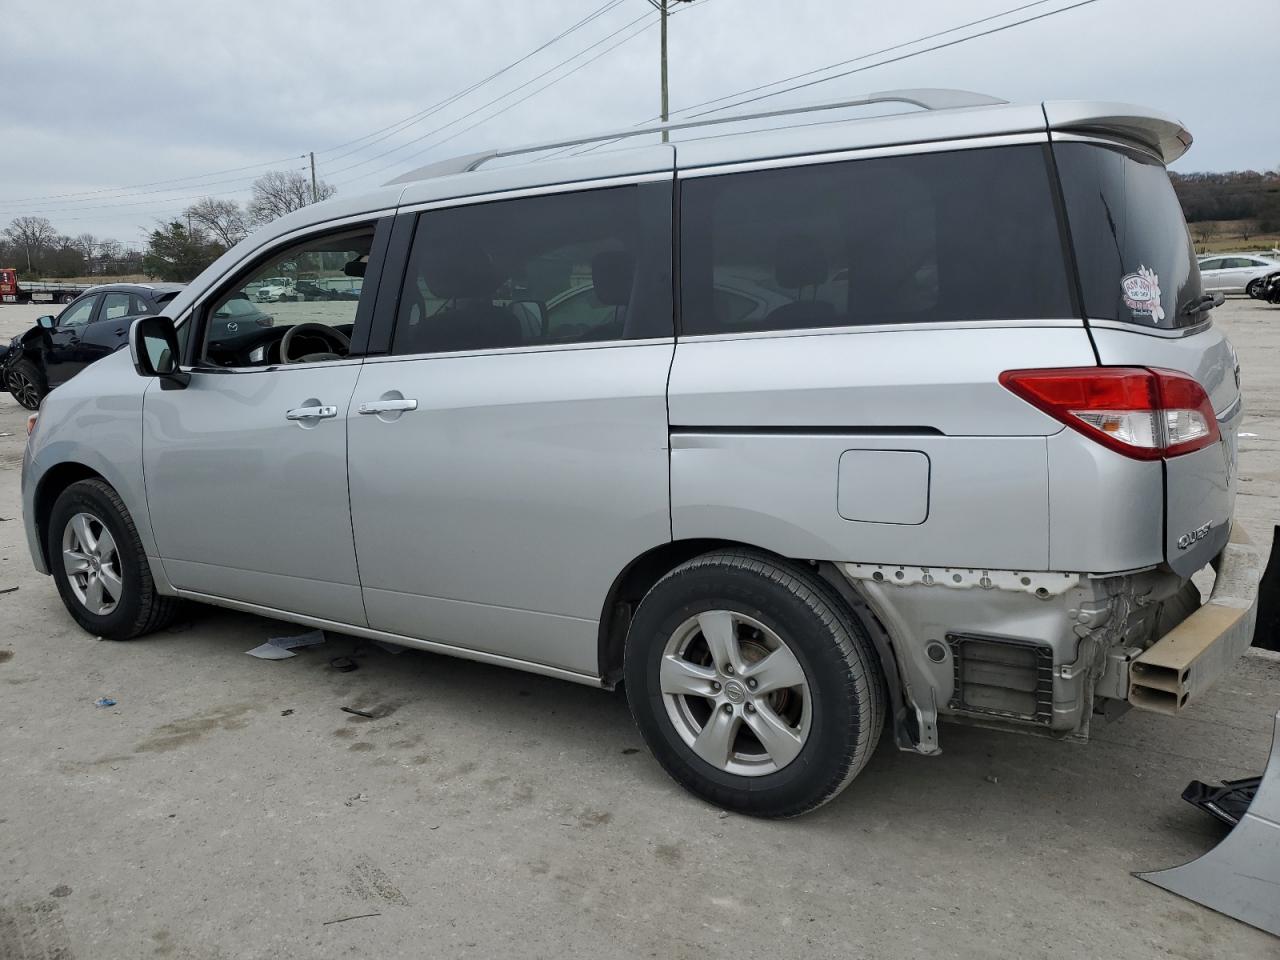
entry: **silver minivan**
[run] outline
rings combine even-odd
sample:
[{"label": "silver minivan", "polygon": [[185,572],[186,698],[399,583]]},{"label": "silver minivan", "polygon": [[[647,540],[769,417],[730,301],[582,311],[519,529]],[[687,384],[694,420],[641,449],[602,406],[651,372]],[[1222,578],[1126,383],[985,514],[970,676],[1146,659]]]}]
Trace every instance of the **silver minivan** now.
[{"label": "silver minivan", "polygon": [[[546,152],[646,134],[645,129],[462,158],[415,172],[370,195],[337,198],[282,218],[231,249],[165,309],[133,325],[130,345],[51,394],[31,426],[22,475],[25,527],[36,568],[52,575],[71,616],[93,635],[128,640],[163,625],[184,599],[610,688],[624,684],[637,725],[663,768],[693,792],[725,808],[776,818],[804,813],[837,795],[864,766],[887,725],[900,750],[937,754],[941,719],[1074,739],[1132,707],[1177,714],[1251,642],[1259,562],[1232,521],[1241,402],[1236,355],[1216,325],[1166,168],[1192,141],[1177,122],[1131,105],[1071,102],[1013,105],[978,95],[924,89],[798,109],[765,130],[692,131],[685,139],[546,159]],[[221,307],[275,278],[360,278],[352,299],[279,301],[270,327],[210,323]],[[924,108],[897,115],[813,124],[794,114],[892,101]]]}]

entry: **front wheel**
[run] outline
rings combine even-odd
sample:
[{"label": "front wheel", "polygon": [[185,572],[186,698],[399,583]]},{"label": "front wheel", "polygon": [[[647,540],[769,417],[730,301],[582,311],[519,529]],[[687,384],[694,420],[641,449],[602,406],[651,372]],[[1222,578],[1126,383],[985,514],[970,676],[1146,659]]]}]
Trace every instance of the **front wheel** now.
[{"label": "front wheel", "polygon": [[15,361],[5,375],[5,387],[20,405],[29,410],[37,410],[42,399],[48,391],[47,382],[40,368],[30,360],[24,357]]},{"label": "front wheel", "polygon": [[869,759],[883,726],[884,681],[865,629],[831,588],[814,573],[763,554],[739,551],[707,554],[681,565],[658,582],[642,601],[629,631],[624,657],[624,678],[633,718],[648,745],[668,773],[690,791],[722,807],[757,816],[782,818],[800,815],[829,801],[848,785]]},{"label": "front wheel", "polygon": [[1260,297],[1262,289],[1262,284],[1261,279],[1255,279],[1248,284],[1245,291],[1249,297],[1256,299]]},{"label": "front wheel", "polygon": [[53,576],[66,609],[84,630],[109,640],[126,640],[158,629],[171,621],[177,609],[178,600],[158,595],[137,530],[122,500],[112,487],[100,479],[89,479],[70,484],[55,500],[46,532],[47,551]]}]

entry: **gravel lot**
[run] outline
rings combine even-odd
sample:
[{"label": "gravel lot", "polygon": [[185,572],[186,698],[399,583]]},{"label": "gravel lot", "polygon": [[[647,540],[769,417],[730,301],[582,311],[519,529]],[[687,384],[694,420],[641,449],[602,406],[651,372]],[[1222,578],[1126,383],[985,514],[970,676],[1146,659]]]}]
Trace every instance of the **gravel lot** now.
[{"label": "gravel lot", "polygon": [[[0,396],[0,591],[0,645],[0,957],[85,958],[450,957],[761,957],[992,958],[1277,956],[1277,940],[1132,878],[1129,871],[1169,866],[1197,856],[1222,836],[1207,817],[1178,799],[1186,781],[1260,773],[1280,699],[1280,661],[1250,656],[1179,721],[1135,711],[1096,730],[1084,747],[948,725],[940,758],[908,757],[884,741],[868,768],[842,797],[814,815],[783,824],[724,816],[671,784],[644,749],[619,695],[415,651],[393,656],[365,642],[340,638],[284,662],[257,661],[243,651],[297,627],[202,607],[167,632],[128,644],[96,642],[66,616],[51,581],[31,569],[21,526],[18,481],[25,414],[6,393]],[[1280,514],[1280,309],[1237,299],[1215,313],[1240,350],[1247,394],[1238,514],[1263,545]],[[2,306],[0,337],[19,332],[46,309]],[[354,654],[360,670],[337,674],[326,662],[338,654]],[[94,708],[101,695],[120,701],[113,709]],[[343,713],[344,704],[372,713],[373,719]]]}]

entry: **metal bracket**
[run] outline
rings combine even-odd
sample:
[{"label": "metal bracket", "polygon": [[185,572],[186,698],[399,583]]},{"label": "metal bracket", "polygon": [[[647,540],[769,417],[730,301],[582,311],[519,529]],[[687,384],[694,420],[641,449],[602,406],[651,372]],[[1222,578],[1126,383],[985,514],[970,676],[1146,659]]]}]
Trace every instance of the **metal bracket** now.
[{"label": "metal bracket", "polygon": [[958,568],[938,568],[858,563],[841,563],[841,569],[851,578],[898,586],[936,586],[954,589],[995,589],[1027,593],[1042,599],[1060,595],[1078,586],[1081,576],[1073,573],[1046,573]]}]

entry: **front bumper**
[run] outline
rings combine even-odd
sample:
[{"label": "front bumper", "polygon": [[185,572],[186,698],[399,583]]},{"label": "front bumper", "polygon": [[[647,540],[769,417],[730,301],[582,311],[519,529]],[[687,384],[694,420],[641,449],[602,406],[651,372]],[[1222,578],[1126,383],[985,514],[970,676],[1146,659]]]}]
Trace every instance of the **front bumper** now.
[{"label": "front bumper", "polygon": [[1174,715],[1206,691],[1252,643],[1257,615],[1258,588],[1263,566],[1260,555],[1237,522],[1226,546],[1213,563],[1217,575],[1209,599],[1176,627],[1132,660],[1129,669],[1127,701],[1136,708]]}]

